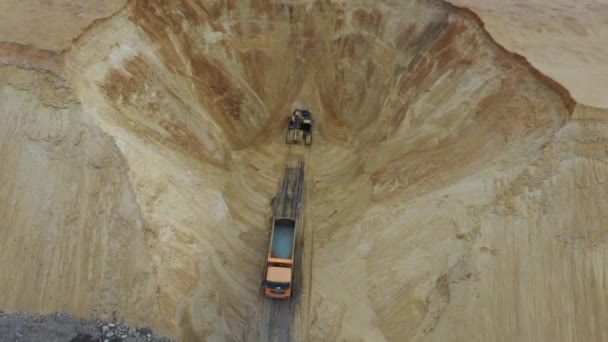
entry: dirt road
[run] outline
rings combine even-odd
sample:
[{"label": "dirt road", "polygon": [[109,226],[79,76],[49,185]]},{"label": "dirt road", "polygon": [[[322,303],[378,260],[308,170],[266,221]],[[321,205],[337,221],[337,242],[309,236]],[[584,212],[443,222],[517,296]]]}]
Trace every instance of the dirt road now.
[{"label": "dirt road", "polygon": [[258,340],[263,341],[284,342],[297,340],[294,337],[293,320],[296,304],[296,300],[293,298],[286,300],[278,300],[265,297],[262,291],[260,293],[260,314],[261,312],[259,328]]},{"label": "dirt road", "polygon": [[302,266],[303,228],[301,213],[302,203],[302,193],[304,185],[304,159],[292,157],[287,159],[284,176],[279,187],[277,195],[273,200],[273,217],[290,217],[296,219],[296,244],[294,260],[294,273],[292,297],[284,300],[273,299],[265,297],[263,286],[260,287],[258,305],[258,340],[282,342],[297,340],[295,332],[295,320],[301,296]]}]

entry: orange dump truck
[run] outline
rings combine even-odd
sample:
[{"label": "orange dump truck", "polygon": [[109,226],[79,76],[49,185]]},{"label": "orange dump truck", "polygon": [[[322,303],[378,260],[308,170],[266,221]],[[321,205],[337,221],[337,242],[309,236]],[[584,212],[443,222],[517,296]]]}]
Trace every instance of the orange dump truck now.
[{"label": "orange dump truck", "polygon": [[273,222],[269,252],[266,266],[264,283],[265,295],[272,298],[283,299],[291,297],[292,291],[294,268],[294,261],[296,234],[296,223],[294,219],[290,218],[275,218]]}]

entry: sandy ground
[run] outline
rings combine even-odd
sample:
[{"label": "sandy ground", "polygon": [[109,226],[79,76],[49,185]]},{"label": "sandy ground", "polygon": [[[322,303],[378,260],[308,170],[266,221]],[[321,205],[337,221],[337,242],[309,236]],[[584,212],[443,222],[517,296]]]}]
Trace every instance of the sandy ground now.
[{"label": "sandy ground", "polygon": [[482,215],[479,235],[466,262],[472,273],[453,282],[452,301],[429,340],[441,341],[448,332],[460,340],[533,341],[544,340],[567,341],[602,341],[608,339],[608,333],[601,322],[608,311],[607,298],[608,274],[606,270],[608,234],[608,213],[605,206],[606,196],[608,141],[608,122],[596,120],[597,111],[580,107],[575,114],[574,118],[561,129],[543,151],[542,156],[528,167],[498,196],[491,209]]},{"label": "sandy ground", "polygon": [[110,16],[124,5],[125,0],[105,0],[101,1],[81,0],[5,0],[0,3],[0,41],[20,44],[42,50],[48,50],[58,52],[68,48],[72,40],[78,37],[84,29],[95,20]]},{"label": "sandy ground", "polygon": [[589,106],[608,108],[608,98],[605,94],[608,81],[608,10],[608,0],[580,0],[576,1],[562,0],[452,0],[451,3],[469,8],[479,14],[492,36],[509,50],[523,55],[538,69],[564,85],[578,102]]},{"label": "sandy ground", "polygon": [[[436,1],[298,1],[287,3],[217,1],[132,1],[109,19],[98,21],[80,34],[65,34],[63,38],[81,35],[62,53],[60,42],[4,50],[7,64],[0,67],[0,203],[0,238],[0,295],[0,308],[44,312],[64,310],[83,316],[117,317],[133,324],[144,324],[183,341],[243,341],[259,335],[260,280],[269,236],[270,203],[289,153],[306,159],[302,284],[294,319],[294,340],[305,341],[540,341],[608,340],[608,306],[606,186],[608,151],[606,111],[576,104],[564,88],[494,42],[474,15]],[[312,148],[284,145],[284,120],[295,106],[307,106],[316,116],[315,136]]]}]

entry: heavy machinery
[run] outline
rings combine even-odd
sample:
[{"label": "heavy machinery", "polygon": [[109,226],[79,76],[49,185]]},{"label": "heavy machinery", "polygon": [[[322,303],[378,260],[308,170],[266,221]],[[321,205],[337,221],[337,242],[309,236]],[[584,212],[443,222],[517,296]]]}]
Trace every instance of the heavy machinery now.
[{"label": "heavy machinery", "polygon": [[290,218],[275,218],[273,222],[269,252],[267,261],[265,283],[265,293],[268,297],[281,299],[290,298],[292,293],[292,282],[294,267],[295,237],[296,229],[296,221]]},{"label": "heavy machinery", "polygon": [[295,144],[299,143],[303,140],[305,145],[311,145],[312,141],[312,132],[313,124],[312,115],[310,111],[306,110],[297,109],[293,111],[289,120],[286,141],[287,144]]},{"label": "heavy machinery", "polygon": [[302,117],[301,124],[300,128],[301,127],[303,138],[305,145],[311,145],[312,141],[312,115],[309,110],[304,110],[300,112]]},{"label": "heavy machinery", "polygon": [[269,249],[264,272],[264,278],[263,282],[265,295],[270,298],[283,299],[290,298],[292,294],[294,274],[294,262],[296,250],[296,237],[301,199],[302,188],[304,180],[304,162],[298,159],[297,163],[288,161],[286,167],[284,176],[282,180],[279,192],[273,201],[273,213],[272,228]]},{"label": "heavy machinery", "polygon": [[293,143],[297,143],[299,140],[299,130],[301,117],[300,115],[300,111],[296,109],[292,114],[289,121],[287,134],[286,141],[287,144]]}]

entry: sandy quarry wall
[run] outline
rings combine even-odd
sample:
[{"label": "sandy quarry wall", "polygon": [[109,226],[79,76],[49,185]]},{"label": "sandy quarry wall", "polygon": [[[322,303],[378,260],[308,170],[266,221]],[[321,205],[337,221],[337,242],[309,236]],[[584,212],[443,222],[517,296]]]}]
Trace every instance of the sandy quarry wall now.
[{"label": "sandy quarry wall", "polygon": [[499,341],[520,340],[598,341],[606,339],[608,335],[600,322],[608,311],[606,262],[607,224],[608,214],[605,207],[608,145],[606,121],[598,120],[598,110],[581,107],[575,112],[574,119],[560,130],[544,150],[542,156],[529,166],[498,196],[491,209],[483,214],[480,223],[481,229],[468,258],[469,272],[452,283],[452,302],[428,340],[441,341],[447,336],[455,336],[457,340],[495,340]]},{"label": "sandy quarry wall", "polygon": [[58,310],[65,310],[81,315],[108,315],[119,309],[141,322],[155,321],[158,309],[150,299],[154,294],[155,287],[147,253],[143,244],[143,227],[139,210],[127,179],[125,163],[113,141],[84,115],[82,107],[64,80],[48,72],[37,72],[10,66],[1,66],[0,71],[2,105],[0,109],[0,204],[2,247],[0,251],[1,269],[0,300],[3,308],[46,312]]},{"label": "sandy quarry wall", "polygon": [[[3,203],[14,203],[1,217],[12,217],[1,226],[6,239],[15,241],[13,249],[37,248],[38,240],[25,238],[42,232],[59,232],[57,240],[71,247],[54,249],[55,260],[45,254],[27,260],[12,252],[2,254],[1,272],[22,279],[3,285],[10,295],[0,299],[0,307],[45,311],[59,308],[96,315],[115,313],[134,323],[144,323],[185,340],[245,340],[256,335],[257,295],[268,237],[271,199],[289,150],[306,158],[306,275],[300,312],[297,314],[299,339],[312,341],[537,340],[561,335],[572,339],[601,338],[608,332],[590,320],[571,320],[573,315],[593,315],[598,321],[607,315],[604,224],[586,228],[587,218],[606,214],[596,201],[606,195],[601,186],[606,148],[603,130],[588,124],[602,115],[580,106],[574,121],[570,117],[575,104],[564,89],[494,43],[475,16],[437,1],[296,1],[289,4],[266,1],[131,1],[111,18],[97,22],[60,56],[58,64],[67,82],[58,77],[51,89],[66,89],[68,109],[54,109],[62,139],[49,140],[59,148],[59,160],[68,160],[44,177],[15,170],[34,161],[16,150],[20,116],[39,118],[38,80],[17,89],[5,80],[3,98],[20,99],[32,107],[18,115],[2,106],[3,120],[16,129],[3,128],[3,155],[10,156],[4,166]],[[315,140],[310,151],[283,145],[283,119],[295,105],[309,106],[317,121]],[[78,216],[72,225],[36,216],[49,202],[9,189],[36,180],[40,186],[56,179],[49,201],[58,205],[53,217],[65,219],[75,204],[94,212]],[[81,165],[93,157],[112,161],[100,169]],[[24,283],[43,284],[47,294],[35,302],[28,299],[43,286],[22,287]],[[582,176],[586,185],[549,196]],[[39,77],[36,71],[12,70],[14,78]],[[569,195],[577,196],[576,208],[566,212]],[[529,324],[531,317],[544,317],[540,326]],[[74,180],[78,196],[65,191]],[[570,277],[573,264],[589,265],[576,268],[577,278]],[[73,276],[68,290],[61,274]],[[41,152],[35,162],[53,159]],[[39,270],[34,278],[23,267]],[[88,144],[77,143],[80,131]],[[593,197],[580,189],[595,188]],[[40,120],[35,129],[49,126]],[[63,273],[48,271],[59,266]]]}]

